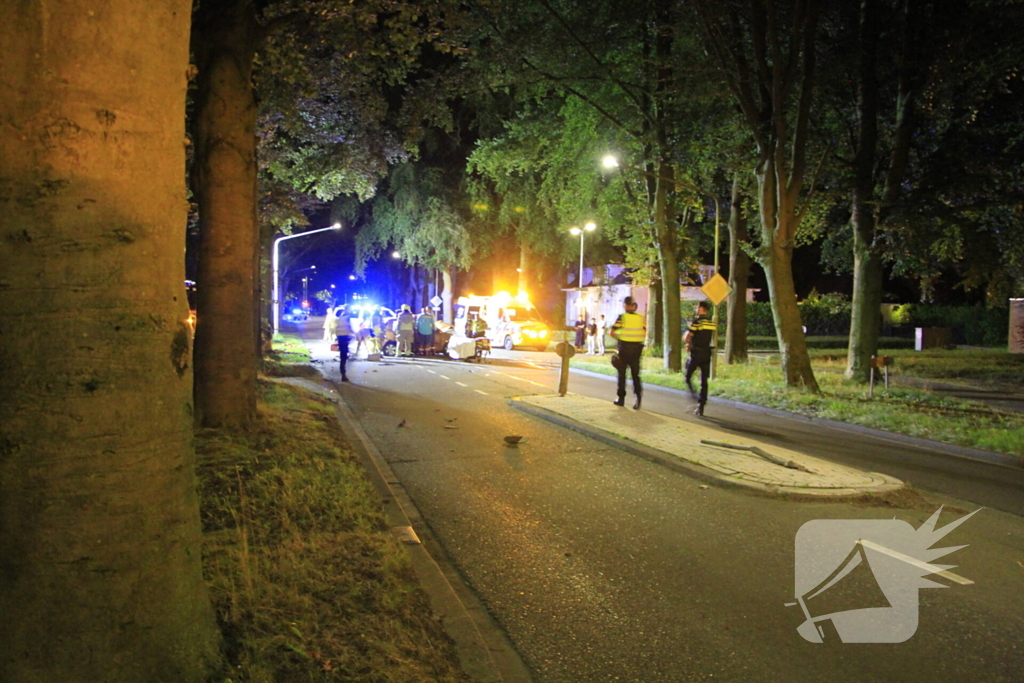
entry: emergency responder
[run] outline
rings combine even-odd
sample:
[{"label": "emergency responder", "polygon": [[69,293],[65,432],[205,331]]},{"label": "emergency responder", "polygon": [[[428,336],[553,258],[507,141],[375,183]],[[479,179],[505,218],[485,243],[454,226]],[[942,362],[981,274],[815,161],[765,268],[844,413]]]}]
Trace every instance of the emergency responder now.
[{"label": "emergency responder", "polygon": [[334,316],[331,320],[330,331],[332,336],[336,338],[339,350],[341,378],[343,382],[348,382],[346,367],[349,354],[349,349],[353,334],[350,317],[346,306],[342,305],[337,308]]},{"label": "emergency responder", "polygon": [[[713,350],[712,344],[715,325],[708,315],[709,305],[703,301],[698,304],[696,314],[684,336],[689,355],[686,366],[685,380],[692,398],[699,402],[693,413],[698,416],[703,416],[708,392],[708,381],[710,374],[710,367]],[[692,382],[692,375],[700,369],[700,391],[699,395],[694,389]]]},{"label": "emergency responder", "polygon": [[410,357],[413,355],[412,351],[412,347],[414,339],[415,317],[412,313],[408,304],[402,304],[396,323],[397,340],[398,344],[397,355]]},{"label": "emergency responder", "polygon": [[614,404],[623,407],[626,394],[626,372],[627,366],[631,372],[633,391],[635,397],[634,410],[640,410],[642,399],[642,385],[640,377],[640,366],[646,331],[644,316],[637,314],[637,304],[632,296],[627,296],[624,301],[625,312],[619,315],[610,331],[610,335],[618,341],[618,351],[619,361],[617,365],[618,376],[617,399]]}]

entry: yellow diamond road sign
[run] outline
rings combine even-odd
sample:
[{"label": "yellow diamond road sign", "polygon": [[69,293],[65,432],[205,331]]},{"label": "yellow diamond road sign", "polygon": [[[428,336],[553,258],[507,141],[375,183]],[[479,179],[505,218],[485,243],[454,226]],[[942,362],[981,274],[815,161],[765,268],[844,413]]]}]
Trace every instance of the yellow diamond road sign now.
[{"label": "yellow diamond road sign", "polygon": [[717,273],[701,287],[702,291],[716,306],[728,297],[732,291],[732,289],[726,280],[721,275]]}]

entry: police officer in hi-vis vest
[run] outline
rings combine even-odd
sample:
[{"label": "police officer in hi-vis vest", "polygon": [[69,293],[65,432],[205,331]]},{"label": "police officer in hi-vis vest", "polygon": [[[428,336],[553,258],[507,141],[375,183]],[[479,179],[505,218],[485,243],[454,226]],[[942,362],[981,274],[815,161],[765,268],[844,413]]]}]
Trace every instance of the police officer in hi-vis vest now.
[{"label": "police officer in hi-vis vest", "polygon": [[626,394],[626,368],[630,368],[635,399],[634,410],[640,410],[642,398],[642,386],[640,378],[640,365],[644,344],[646,330],[644,317],[636,313],[637,305],[632,296],[627,296],[624,301],[625,312],[618,316],[610,331],[610,335],[618,341],[618,352],[619,360],[617,364],[618,378],[617,399],[614,404],[623,407]]}]

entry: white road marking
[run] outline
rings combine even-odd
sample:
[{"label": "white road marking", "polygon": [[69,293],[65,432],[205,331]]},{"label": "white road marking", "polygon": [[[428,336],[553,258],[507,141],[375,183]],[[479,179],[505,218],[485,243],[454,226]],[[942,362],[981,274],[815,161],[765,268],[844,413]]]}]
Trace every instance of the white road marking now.
[{"label": "white road marking", "polygon": [[473,391],[482,395],[490,395],[486,392],[482,391],[478,389],[476,389]]},{"label": "white road marking", "polygon": [[439,375],[439,376],[444,379],[449,380],[451,379],[449,377],[442,374]]},{"label": "white road marking", "polygon": [[510,378],[519,380],[540,387],[545,388],[549,388],[548,385],[543,384],[527,379],[506,373],[500,372],[496,372],[496,373]]},{"label": "white road marking", "polygon": [[[877,544],[861,538],[860,542],[863,547],[871,549],[907,563],[924,570],[929,570],[935,566],[915,558]],[[945,570],[935,572],[930,572],[936,576],[940,576],[961,585],[973,585],[974,581]]]},{"label": "white road marking", "polygon": [[426,370],[432,374],[438,374],[433,370],[428,369]]},{"label": "white road marking", "polygon": [[455,381],[455,385],[456,384],[463,387],[467,387],[467,385],[461,382]]}]

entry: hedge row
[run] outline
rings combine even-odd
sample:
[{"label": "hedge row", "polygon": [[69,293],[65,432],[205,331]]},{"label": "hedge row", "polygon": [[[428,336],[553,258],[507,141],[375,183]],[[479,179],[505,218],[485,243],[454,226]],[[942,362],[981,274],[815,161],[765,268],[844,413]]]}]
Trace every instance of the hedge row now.
[{"label": "hedge row", "polygon": [[[1003,346],[1007,343],[1009,316],[1007,308],[987,308],[975,306],[946,306],[919,304],[904,304],[894,311],[892,324],[883,324],[883,336],[908,339],[906,348],[912,348],[916,327],[942,327],[952,329],[952,343],[976,346]],[[828,294],[799,303],[803,323],[809,336],[848,336],[850,327],[851,304],[843,295]],[[775,331],[770,302],[752,302],[747,304],[747,337],[775,337]],[[685,301],[683,305],[684,321],[692,318],[695,302]],[[724,305],[721,311],[720,334],[725,332]],[[887,348],[902,348],[902,345]]]}]

